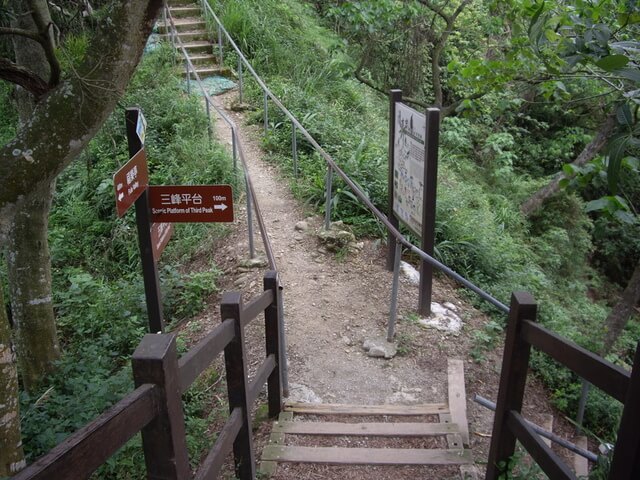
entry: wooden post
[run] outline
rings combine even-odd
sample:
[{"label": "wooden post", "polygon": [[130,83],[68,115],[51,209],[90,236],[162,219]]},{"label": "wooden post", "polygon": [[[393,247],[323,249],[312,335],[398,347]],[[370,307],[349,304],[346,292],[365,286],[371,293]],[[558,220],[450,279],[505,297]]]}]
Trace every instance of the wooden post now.
[{"label": "wooden post", "polygon": [[[159,283],[159,277],[156,263],[153,257],[153,250],[151,236],[151,219],[147,188],[135,202],[136,221],[142,268],[149,327],[151,333],[164,332],[164,326],[163,309]],[[139,108],[127,108],[125,114],[126,129],[128,144],[129,156],[132,157],[144,147],[136,131],[140,110]]]},{"label": "wooden post", "polygon": [[640,344],[639,342],[636,351],[623,412],[615,446],[610,472],[608,478],[612,480],[630,480],[640,478],[640,411],[638,407],[640,403]]},{"label": "wooden post", "polygon": [[[434,108],[428,108],[426,112],[425,152],[424,175],[424,184],[422,214],[421,249],[430,256],[434,256],[437,180],[439,141],[440,109]],[[419,304],[418,309],[420,315],[428,317],[431,313],[431,307],[433,272],[433,266],[422,259],[420,269]]]},{"label": "wooden post", "polygon": [[[391,89],[389,95],[390,102],[389,107],[389,132],[388,161],[388,202],[387,217],[390,223],[397,229],[399,228],[399,222],[394,213],[393,205],[394,201],[394,155],[395,133],[395,125],[396,103],[402,102],[402,91],[398,89]],[[395,237],[389,231],[387,242],[387,256],[386,267],[388,271],[393,271],[395,263],[396,241]]]},{"label": "wooden post", "polygon": [[508,411],[515,411],[520,413],[522,406],[531,347],[528,343],[521,339],[520,335],[522,320],[536,320],[537,306],[533,297],[525,292],[514,292],[512,295],[505,344],[502,369],[487,468],[486,480],[497,480],[504,471],[499,470],[498,464],[504,462],[508,471],[508,463],[515,450],[516,438],[507,425]]},{"label": "wooden post", "polygon": [[265,311],[265,324],[266,356],[273,354],[276,361],[276,367],[270,375],[268,379],[268,395],[269,417],[277,417],[283,409],[282,367],[281,360],[281,347],[279,329],[279,315],[278,308],[280,304],[279,297],[282,293],[279,287],[279,281],[277,271],[269,271],[265,274],[264,281],[264,290],[271,290],[273,293],[273,301]]},{"label": "wooden post", "polygon": [[167,334],[161,335],[146,334],[132,356],[133,375],[136,387],[149,383],[157,385],[160,389],[160,411],[156,418],[142,430],[142,439],[148,479],[185,480],[191,476],[186,441],[186,437],[178,371],[178,363],[175,336]]},{"label": "wooden post", "polygon": [[229,407],[230,413],[236,408],[242,409],[242,425],[233,445],[236,475],[241,480],[253,480],[255,476],[255,463],[251,427],[251,409],[248,403],[248,385],[247,370],[245,361],[246,356],[243,327],[241,323],[242,299],[240,292],[229,292],[224,294],[221,304],[221,320],[233,319],[235,326],[235,339],[225,347],[225,361]]}]

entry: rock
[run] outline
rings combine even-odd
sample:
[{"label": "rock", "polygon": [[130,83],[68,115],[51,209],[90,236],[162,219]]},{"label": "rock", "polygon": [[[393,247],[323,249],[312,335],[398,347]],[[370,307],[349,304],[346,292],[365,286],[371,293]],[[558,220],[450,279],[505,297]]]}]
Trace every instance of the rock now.
[{"label": "rock", "polygon": [[400,266],[401,273],[405,276],[412,285],[419,285],[420,281],[420,275],[419,271],[414,268],[414,267],[407,262],[401,261]]},{"label": "rock", "polygon": [[434,302],[431,305],[431,316],[428,318],[423,318],[419,320],[419,323],[424,326],[448,333],[458,335],[463,327],[462,319],[452,310]]},{"label": "rock", "polygon": [[319,231],[317,235],[319,239],[325,246],[327,250],[335,252],[339,250],[350,246],[355,243],[356,239],[352,232],[346,230],[341,222],[334,222],[328,230],[323,229]]},{"label": "rock", "polygon": [[240,276],[242,277],[238,277],[234,282],[234,286],[238,288],[241,288],[245,283],[247,279],[245,276]]},{"label": "rock", "polygon": [[303,241],[304,239],[305,238],[301,235],[294,235],[294,240],[298,241],[299,242]]},{"label": "rock", "polygon": [[363,347],[366,352],[368,356],[373,357],[389,359],[393,358],[397,353],[397,348],[395,344],[391,342],[387,342],[386,338],[382,337],[377,337],[368,339],[363,342]]},{"label": "rock", "polygon": [[352,345],[352,342],[350,338],[346,336],[342,336],[341,340],[345,345],[350,346]]},{"label": "rock", "polygon": [[246,259],[240,262],[240,267],[249,268],[249,269],[256,268],[262,268],[268,266],[268,261],[265,257],[261,256],[257,256],[252,259]]},{"label": "rock", "polygon": [[458,307],[454,304],[450,302],[447,302],[443,304],[443,306],[450,310],[451,310],[455,312],[457,311]]},{"label": "rock", "polygon": [[308,387],[304,385],[295,383],[289,383],[289,397],[286,399],[291,402],[314,403],[323,403],[322,398],[318,396],[315,392]]},{"label": "rock", "polygon": [[305,221],[300,221],[296,223],[295,227],[294,227],[296,231],[300,231],[303,232],[307,231],[309,227],[307,222]]}]

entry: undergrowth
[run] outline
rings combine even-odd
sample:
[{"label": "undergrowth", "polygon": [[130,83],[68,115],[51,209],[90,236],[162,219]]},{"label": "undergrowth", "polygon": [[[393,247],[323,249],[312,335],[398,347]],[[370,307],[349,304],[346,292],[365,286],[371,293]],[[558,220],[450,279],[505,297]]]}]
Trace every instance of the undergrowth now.
[{"label": "undergrowth", "polygon": [[[508,305],[511,291],[524,290],[531,292],[539,303],[539,320],[551,329],[593,351],[600,351],[609,306],[606,297],[595,298],[590,294],[608,281],[590,262],[594,248],[594,222],[584,211],[584,201],[576,195],[564,194],[549,202],[542,213],[527,221],[518,208],[527,197],[549,180],[544,176],[553,173],[564,162],[576,155],[589,139],[584,117],[578,109],[536,106],[523,113],[521,99],[507,88],[486,96],[460,115],[447,118],[442,121],[436,228],[436,257]],[[355,64],[350,43],[317,19],[324,9],[314,10],[310,3],[287,0],[209,0],[236,42],[271,89],[323,147],[383,212],[387,207],[387,100],[353,79]],[[268,107],[269,129],[262,142],[271,159],[290,180],[294,194],[324,214],[326,163],[298,132],[298,176],[294,176],[291,149],[292,126],[283,114],[272,105]],[[357,234],[384,236],[384,231],[342,182],[335,181],[331,201],[333,219],[348,222]],[[552,392],[555,405],[570,416],[575,416],[577,379],[550,361],[535,355],[531,364]],[[471,356],[481,362],[485,349],[493,349],[503,334],[505,316],[470,293],[463,293],[473,304],[493,317],[484,330],[477,332]],[[605,438],[611,438],[618,422],[616,401],[594,394],[588,401],[587,425]],[[255,107],[250,116],[255,123],[263,122],[262,90],[245,75],[245,96]],[[630,363],[638,332],[627,329],[615,354],[620,361]],[[236,66],[237,57],[232,53],[226,55],[229,66]],[[618,241],[610,234],[608,241]]]}]

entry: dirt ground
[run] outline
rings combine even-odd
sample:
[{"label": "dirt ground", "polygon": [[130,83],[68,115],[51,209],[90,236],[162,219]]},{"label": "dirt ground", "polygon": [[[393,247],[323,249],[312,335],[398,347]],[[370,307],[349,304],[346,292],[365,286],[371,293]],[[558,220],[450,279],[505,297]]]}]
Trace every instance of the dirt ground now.
[{"label": "dirt ground", "polygon": [[[229,108],[236,95],[233,91],[213,99],[237,123],[249,171],[272,245],[283,286],[290,400],[348,404],[434,403],[447,401],[447,358],[459,358],[464,362],[470,442],[474,460],[479,471],[485,470],[494,413],[471,400],[477,394],[496,402],[503,345],[484,353],[479,361],[471,359],[472,335],[490,320],[462,299],[460,287],[441,275],[436,277],[433,289],[433,302],[454,304],[464,324],[461,332],[455,335],[424,327],[417,322],[418,288],[405,277],[401,277],[399,297],[399,318],[396,330],[397,355],[393,359],[370,358],[361,346],[367,338],[386,335],[393,274],[385,269],[386,246],[377,239],[359,239],[361,249],[343,256],[328,252],[319,241],[316,234],[322,227],[322,218],[315,216],[291,196],[287,183],[276,167],[266,162],[259,141],[261,127],[247,125],[243,114]],[[223,291],[240,290],[247,301],[261,292],[264,268],[249,268],[242,265],[249,257],[245,200],[236,203],[236,220],[223,244],[214,246],[216,261],[225,274],[220,283]],[[302,465],[291,465],[279,469],[276,479],[360,479],[374,477],[381,479],[414,478],[453,478],[451,470],[399,468],[341,467]],[[554,433],[573,441],[573,431],[569,424],[550,407],[547,394],[531,375],[526,394],[525,417],[542,425],[548,413],[555,417]],[[264,343],[259,322],[248,329],[252,370],[258,367],[264,355]],[[200,337],[220,322],[218,308],[214,307],[196,320]],[[257,458],[270,432],[270,422],[264,422],[256,431]],[[222,121],[216,121],[218,139],[230,147],[230,131]],[[254,241],[258,250],[264,251],[257,226]],[[306,230],[295,229],[301,220],[306,223]],[[557,450],[571,462],[565,451]]]}]

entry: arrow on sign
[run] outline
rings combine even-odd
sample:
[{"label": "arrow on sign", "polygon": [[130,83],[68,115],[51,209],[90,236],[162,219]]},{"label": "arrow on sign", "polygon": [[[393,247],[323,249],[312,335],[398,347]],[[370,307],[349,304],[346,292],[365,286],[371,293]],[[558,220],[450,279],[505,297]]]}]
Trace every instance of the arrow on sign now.
[{"label": "arrow on sign", "polygon": [[214,209],[217,210],[221,210],[223,211],[227,209],[229,207],[225,204],[216,204],[215,206],[214,204]]}]

